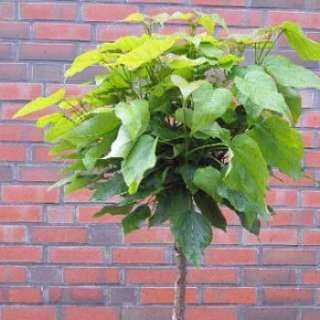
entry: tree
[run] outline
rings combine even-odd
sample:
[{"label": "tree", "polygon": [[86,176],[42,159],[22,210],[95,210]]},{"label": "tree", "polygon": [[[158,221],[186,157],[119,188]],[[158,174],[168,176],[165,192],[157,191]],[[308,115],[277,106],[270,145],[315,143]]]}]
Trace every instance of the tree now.
[{"label": "tree", "polygon": [[[174,320],[184,320],[184,314],[187,261],[199,267],[203,251],[211,242],[213,228],[226,229],[227,223],[220,207],[225,206],[237,213],[244,228],[255,234],[259,233],[261,219],[268,220],[274,211],[265,201],[269,176],[275,175],[278,170],[297,179],[302,177],[303,142],[300,134],[294,127],[301,113],[301,99],[297,90],[301,88],[320,88],[320,79],[313,73],[283,56],[270,54],[280,35],[285,34],[291,46],[303,60],[320,60],[320,44],[306,37],[298,25],[288,22],[275,26],[258,29],[249,34],[230,34],[221,16],[196,12],[182,13],[178,12],[171,15],[164,13],[149,17],[136,12],[125,19],[129,23],[143,23],[145,31],[144,35],[123,37],[114,42],[105,43],[77,57],[64,76],[70,77],[95,64],[105,67],[106,71],[94,78],[94,89],[81,97],[65,97],[65,90],[61,89],[49,96],[37,98],[18,111],[15,118],[58,104],[57,110],[39,118],[36,125],[45,129],[45,140],[53,145],[50,153],[60,159],[68,159],[63,171],[66,177],[56,183],[55,187],[65,186],[66,193],[87,187],[93,190],[92,200],[104,202],[104,207],[94,215],[98,217],[106,214],[123,215],[122,225],[125,234],[137,229],[146,221],[150,228],[168,221],[175,240],[178,274]],[[154,33],[154,28],[177,19],[188,25],[189,31],[169,34]],[[253,50],[255,59],[253,64],[246,64],[244,53],[247,48]],[[217,25],[224,29],[225,37],[213,36]],[[119,195],[117,203],[111,200]]]}]

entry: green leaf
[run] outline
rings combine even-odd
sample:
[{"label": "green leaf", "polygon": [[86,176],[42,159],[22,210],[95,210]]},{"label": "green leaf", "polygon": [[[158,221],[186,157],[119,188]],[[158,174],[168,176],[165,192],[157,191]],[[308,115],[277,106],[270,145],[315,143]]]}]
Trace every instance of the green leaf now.
[{"label": "green leaf", "polygon": [[256,203],[263,208],[264,205],[268,179],[269,176],[266,162],[256,142],[249,136],[245,134],[242,134],[235,137],[232,141],[230,152],[230,161],[224,179],[226,186],[232,190],[240,192],[248,199],[246,200]]},{"label": "green leaf", "polygon": [[96,139],[109,132],[117,128],[120,122],[116,116],[114,110],[110,108],[111,109],[106,109],[106,112],[100,113],[97,114],[87,120],[83,121],[79,125],[75,127],[65,135],[64,134],[64,139],[76,144],[82,143],[85,141],[89,142]]},{"label": "green leaf", "polygon": [[246,73],[245,78],[235,77],[235,83],[237,88],[243,96],[247,98],[247,100],[242,101],[247,111],[253,118],[257,118],[263,110],[270,110],[285,115],[286,117],[290,117],[290,111],[285,101],[283,96],[278,92],[276,84],[272,77],[266,73],[262,71],[257,70],[253,70]]},{"label": "green leaf", "polygon": [[97,178],[97,176],[87,175],[89,176],[87,176],[76,175],[72,177],[70,181],[66,187],[66,193],[70,193],[85,187],[89,185],[94,182]]},{"label": "green leaf", "polygon": [[136,36],[125,36],[118,39],[116,41],[104,43],[99,46],[99,50],[102,52],[118,51],[125,52],[130,51],[138,47],[144,43],[149,37],[147,35],[143,35],[138,37]]},{"label": "green leaf", "polygon": [[297,179],[302,177],[303,173],[301,165],[304,153],[303,144],[303,140],[300,133],[295,129],[290,127],[287,121],[277,116],[271,116],[260,123],[256,124],[254,128],[248,133],[256,142],[259,146],[264,157],[271,166],[276,167],[285,173]]},{"label": "green leaf", "polygon": [[284,97],[286,102],[289,107],[291,114],[292,122],[295,126],[296,125],[299,119],[302,112],[302,101],[301,96],[297,90],[293,88],[287,87],[279,86],[278,90]]},{"label": "green leaf", "polygon": [[76,57],[72,64],[68,70],[66,70],[65,75],[66,78],[71,77],[87,68],[100,62],[103,61],[103,55],[99,50],[95,49],[96,50],[90,50]]},{"label": "green leaf", "polygon": [[217,122],[212,122],[214,123],[207,124],[209,125],[203,128],[199,131],[209,137],[214,138],[218,138],[227,145],[230,143],[231,139],[231,134],[229,130],[220,126]]},{"label": "green leaf", "polygon": [[62,88],[47,97],[39,97],[32,101],[28,103],[14,114],[13,118],[16,118],[28,115],[29,114],[42,110],[53,105],[57,104],[62,101],[65,95],[65,89]]},{"label": "green leaf", "polygon": [[181,186],[174,186],[172,188],[159,193],[157,196],[157,206],[154,214],[149,220],[149,226],[156,226],[161,224],[167,220],[172,215],[178,214],[188,210],[191,204],[191,196],[189,192],[185,188]]},{"label": "green leaf", "polygon": [[220,48],[218,48],[218,47],[208,43],[201,43],[199,47],[199,51],[205,56],[209,58],[213,58],[218,59],[222,58],[224,54],[224,51]]},{"label": "green leaf", "polygon": [[143,178],[144,174],[147,170],[152,168],[156,163],[157,158],[155,153],[158,140],[149,135],[142,135],[138,140],[122,163],[121,171],[123,175],[125,181],[129,188],[128,190],[129,194],[134,194],[138,189],[139,185]]},{"label": "green leaf", "polygon": [[172,54],[170,55],[165,56],[163,60],[168,64],[171,69],[175,70],[187,68],[190,68],[206,63],[207,61],[208,60],[202,57],[195,59],[191,59],[183,55],[181,56]]},{"label": "green leaf", "polygon": [[[62,117],[58,121],[54,123],[54,125],[47,130],[44,135],[45,141],[49,142],[50,143],[55,143],[58,141],[73,128],[74,128],[75,124],[70,120],[67,118]],[[70,141],[68,141],[69,143],[75,145]]]},{"label": "green leaf", "polygon": [[205,80],[201,80],[190,82],[190,83],[180,76],[175,74],[173,74],[170,79],[173,84],[180,89],[182,95],[184,100],[188,100],[186,99],[196,90],[202,85],[205,83]]},{"label": "green leaf", "polygon": [[176,41],[175,38],[169,36],[162,39],[155,39],[151,38],[147,40],[141,45],[126,54],[121,55],[117,60],[117,64],[122,64],[131,69],[135,69],[159,57],[163,53],[172,47]]},{"label": "green leaf", "polygon": [[106,214],[117,215],[125,215],[131,212],[133,205],[134,204],[122,205],[116,204],[114,205],[109,205],[105,206],[100,210],[96,213],[93,216],[97,218],[103,216]]},{"label": "green leaf", "polygon": [[200,14],[202,15],[198,18],[197,23],[201,25],[206,29],[209,34],[212,34],[215,28],[215,22],[210,15],[206,14]]},{"label": "green leaf", "polygon": [[213,167],[207,166],[209,167],[199,168],[195,171],[193,178],[193,183],[199,188],[205,192],[217,201],[218,201],[222,200],[217,191],[217,189],[221,179],[221,172]]},{"label": "green leaf", "polygon": [[122,125],[118,131],[117,137],[114,141],[111,146],[111,150],[104,159],[115,158],[125,158],[133,147],[134,143],[131,139],[128,132],[126,128]]},{"label": "green leaf", "polygon": [[283,30],[287,37],[288,41],[290,45],[298,54],[302,59],[309,60],[320,61],[320,43],[313,40],[305,36],[300,26],[293,22],[289,21],[285,21],[281,26]]},{"label": "green leaf", "polygon": [[226,231],[227,222],[220,209],[216,201],[213,200],[212,197],[201,191],[199,191],[199,192],[195,194],[194,199],[198,208],[199,208],[201,212],[208,220],[212,225],[213,226],[222,230]]},{"label": "green leaf", "polygon": [[139,23],[144,22],[145,18],[145,17],[142,13],[138,12],[134,12],[136,13],[133,13],[127,16],[123,21],[128,22]]},{"label": "green leaf", "polygon": [[124,102],[120,102],[115,109],[116,116],[121,120],[129,135],[131,140],[133,141],[147,129],[149,122],[150,116],[148,102],[145,100],[133,100],[128,103]]},{"label": "green leaf", "polygon": [[46,115],[43,116],[38,119],[36,124],[38,128],[43,128],[51,124],[53,124],[53,125],[63,118],[64,118],[64,114],[60,112],[56,112],[54,113],[53,113]]},{"label": "green leaf", "polygon": [[179,248],[181,248],[186,258],[196,266],[199,266],[200,264],[204,249],[211,243],[212,237],[212,230],[209,221],[203,216],[191,209],[180,213],[177,213],[170,218],[171,224],[171,229],[174,236],[177,244]]},{"label": "green leaf", "polygon": [[265,59],[264,64],[265,68],[269,74],[271,74],[278,83],[283,86],[299,88],[311,88],[320,89],[320,78],[316,74],[300,65],[297,65],[288,58],[283,56],[278,55],[276,56],[269,56]]},{"label": "green leaf", "polygon": [[203,84],[200,88],[193,93],[193,106],[192,131],[193,133],[206,127],[224,114],[232,101],[232,94],[229,89],[222,88],[214,89],[211,84],[207,82]]},{"label": "green leaf", "polygon": [[191,128],[192,124],[193,111],[191,109],[185,108],[178,108],[175,113],[175,117],[177,120],[178,121],[184,124],[188,127]]},{"label": "green leaf", "polygon": [[151,213],[148,205],[141,205],[132,211],[129,215],[125,217],[122,221],[123,228],[125,235],[134,230],[135,230],[139,229],[145,220],[149,217]]},{"label": "green leaf", "polygon": [[193,177],[196,170],[196,168],[194,165],[186,163],[180,166],[176,169],[176,172],[180,174],[182,177],[185,184],[190,191],[190,192],[194,193],[199,189],[194,185],[193,181]]},{"label": "green leaf", "polygon": [[127,187],[125,183],[122,175],[117,173],[118,174],[113,175],[109,180],[103,183],[99,183],[94,193],[91,198],[92,201],[107,201],[112,197],[127,191]]}]

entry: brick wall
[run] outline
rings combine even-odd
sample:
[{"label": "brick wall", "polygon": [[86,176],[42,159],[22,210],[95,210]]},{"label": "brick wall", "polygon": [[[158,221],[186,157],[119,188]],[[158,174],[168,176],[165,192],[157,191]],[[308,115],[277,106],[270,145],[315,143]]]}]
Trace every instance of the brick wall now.
[{"label": "brick wall", "polygon": [[[49,184],[58,178],[60,165],[47,155],[48,146],[42,142],[42,132],[33,126],[32,118],[21,120],[11,120],[12,114],[26,101],[40,94],[45,94],[62,84],[64,71],[76,55],[101,41],[114,39],[126,33],[139,33],[141,28],[114,23],[136,9],[149,13],[164,9],[173,10],[195,7],[222,14],[234,29],[255,27],[290,19],[300,22],[313,37],[320,40],[320,0],[188,0],[68,1],[51,0],[45,1],[8,0],[0,2],[0,180],[1,203],[0,208],[0,319],[8,320],[169,320],[175,274],[171,235],[166,228],[135,232],[124,239],[116,217],[105,217],[99,220],[93,219],[92,214],[97,207],[87,202],[89,192],[79,192],[65,197],[60,190],[46,191]],[[274,179],[269,198],[279,214],[263,229],[259,239],[243,231],[233,213],[225,212],[231,225],[227,234],[218,231],[214,233],[214,246],[206,250],[203,269],[190,269],[189,279],[187,320],[320,320],[320,228],[320,192],[311,180],[305,179],[297,183],[284,177],[283,183]],[[305,110],[300,126],[305,138],[306,150],[305,164],[310,175],[320,179],[320,94],[305,90],[303,94]],[[76,85],[97,71],[93,68],[66,84],[69,93],[75,93],[84,90]],[[318,70],[319,63],[309,63],[308,67]],[[281,51],[288,51],[284,42]]]}]

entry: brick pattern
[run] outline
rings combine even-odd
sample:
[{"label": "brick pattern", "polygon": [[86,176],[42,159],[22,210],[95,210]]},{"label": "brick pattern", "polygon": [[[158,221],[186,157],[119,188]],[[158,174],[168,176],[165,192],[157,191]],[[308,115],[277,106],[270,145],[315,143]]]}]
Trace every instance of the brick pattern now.
[{"label": "brick pattern", "polygon": [[[58,177],[61,164],[54,162],[48,154],[48,146],[42,142],[42,133],[32,126],[33,116],[23,120],[12,120],[11,116],[27,100],[56,89],[63,80],[63,73],[76,55],[101,41],[112,40],[126,33],[135,34],[141,32],[141,28],[116,22],[137,9],[150,13],[196,8],[222,14],[233,30],[245,30],[268,23],[278,23],[288,18],[300,22],[311,36],[320,41],[320,0],[314,0],[126,0],[72,0],[3,0],[0,4],[0,231],[0,316],[2,320],[92,320],[162,320],[170,318],[174,281],[176,276],[172,238],[168,229],[163,227],[151,231],[146,228],[124,238],[119,227],[119,217],[107,216],[97,220],[91,214],[100,207],[87,202],[89,194],[86,190],[67,196],[60,190],[47,191],[47,187]],[[320,230],[320,192],[312,179],[305,178],[298,182],[279,175],[283,181],[271,179],[272,189],[268,196],[278,213],[263,229],[258,239],[241,229],[234,213],[224,211],[230,225],[227,233],[215,231],[213,245],[206,252],[202,269],[190,269],[188,276],[187,307],[187,320],[213,320],[217,319],[238,320],[315,320],[320,318]],[[300,126],[307,147],[305,161],[307,174],[314,179],[320,179],[320,94],[306,89],[303,93],[304,111]],[[100,70],[93,68],[70,80],[66,85],[69,94],[76,94],[85,90],[77,85]],[[295,58],[288,50],[286,42],[282,40],[279,50]],[[319,62],[305,64],[319,73]],[[167,30],[179,27],[173,24]]]}]

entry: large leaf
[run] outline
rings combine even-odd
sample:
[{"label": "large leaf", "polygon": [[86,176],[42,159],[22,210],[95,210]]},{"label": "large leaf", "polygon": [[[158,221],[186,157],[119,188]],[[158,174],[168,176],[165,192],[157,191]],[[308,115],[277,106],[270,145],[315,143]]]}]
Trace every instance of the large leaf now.
[{"label": "large leaf", "polygon": [[118,127],[120,121],[116,116],[113,109],[108,109],[107,112],[99,113],[88,119],[82,122],[71,130],[64,136],[64,140],[65,139],[73,143],[82,143],[86,140],[88,142],[94,140],[111,131]]},{"label": "large leaf", "polygon": [[183,212],[174,214],[170,219],[171,223],[171,229],[173,233],[178,247],[181,248],[186,258],[196,266],[199,266],[200,264],[204,249],[211,243],[212,237],[212,230],[209,221],[202,215],[198,213],[191,209]]},{"label": "large leaf", "polygon": [[276,56],[269,56],[265,59],[264,64],[265,68],[269,74],[271,74],[278,83],[283,86],[299,88],[313,88],[320,89],[320,78],[316,74],[302,66],[298,65],[294,63],[288,58],[283,56],[278,55]]},{"label": "large leaf", "polygon": [[145,220],[146,219],[150,216],[150,210],[148,205],[141,205],[135,209],[127,216],[122,220],[123,229],[125,234],[127,234],[132,231],[135,230],[139,229]]},{"label": "large leaf", "polygon": [[127,103],[125,102],[121,102],[115,107],[115,112],[118,118],[121,119],[122,123],[127,130],[130,137],[133,141],[147,129],[149,122],[150,116],[148,104],[147,100],[133,100]]},{"label": "large leaf", "polygon": [[144,64],[148,63],[157,58],[163,53],[169,49],[173,46],[175,42],[175,38],[171,37],[166,37],[162,39],[153,39],[151,38],[147,40],[141,45],[128,53],[120,56],[117,61],[118,64],[122,64],[130,69],[134,69],[139,67]]},{"label": "large leaf", "polygon": [[149,226],[155,226],[161,224],[167,220],[172,215],[184,212],[190,207],[191,203],[191,196],[189,192],[184,188],[180,186],[174,186],[174,188],[166,190],[162,192],[157,195],[157,206],[154,214],[149,220]]},{"label": "large leaf", "polygon": [[76,57],[76,58],[70,67],[65,73],[65,77],[71,77],[89,67],[98,63],[103,60],[103,56],[101,52],[99,50],[95,49],[96,50],[90,50]]},{"label": "large leaf", "polygon": [[298,121],[302,112],[302,101],[301,96],[297,89],[291,88],[292,87],[287,87],[279,86],[279,91],[284,97],[286,102],[289,107],[291,113],[292,123],[295,125]]},{"label": "large leaf", "polygon": [[313,40],[305,36],[300,26],[293,22],[289,21],[285,21],[281,26],[283,30],[287,37],[289,43],[292,48],[295,49],[298,54],[302,59],[309,60],[320,61],[320,43]]},{"label": "large leaf", "polygon": [[120,194],[126,191],[127,187],[121,174],[114,174],[110,179],[105,182],[101,183],[99,183],[93,195],[92,194],[91,200],[96,201],[107,201],[112,197],[116,195]]},{"label": "large leaf", "polygon": [[174,74],[170,77],[172,83],[177,87],[180,89],[182,95],[184,100],[185,100],[196,90],[203,84],[206,82],[203,80],[199,80],[191,82],[186,81],[185,79],[178,75]]},{"label": "large leaf", "polygon": [[254,70],[246,73],[245,78],[235,77],[235,83],[237,88],[243,96],[247,98],[247,100],[242,101],[247,111],[253,118],[257,118],[261,113],[265,109],[274,111],[278,113],[282,114],[288,117],[290,116],[290,111],[287,105],[283,96],[278,92],[276,84],[272,77],[266,73],[262,71],[258,70]]},{"label": "large leaf", "polygon": [[193,133],[206,127],[211,123],[224,114],[232,101],[232,94],[229,89],[222,88],[214,89],[209,82],[205,83],[198,89],[193,93],[193,109],[194,109],[192,121],[192,131]]},{"label": "large leaf", "polygon": [[217,201],[221,201],[221,198],[218,194],[217,189],[221,179],[221,175],[220,171],[214,168],[215,167],[208,167],[200,168],[195,171],[193,178],[193,183],[199,188],[205,192]]},{"label": "large leaf", "polygon": [[47,97],[39,97],[32,101],[28,103],[14,114],[13,118],[21,117],[44,109],[53,105],[57,104],[63,100],[65,93],[65,89],[62,88]]},{"label": "large leaf", "polygon": [[116,138],[114,141],[111,146],[111,150],[104,159],[113,158],[124,158],[127,156],[134,144],[134,142],[132,141],[126,128],[123,125],[119,128],[118,133]]},{"label": "large leaf", "polygon": [[110,205],[105,206],[93,215],[97,218],[100,217],[101,217],[107,214],[116,215],[125,215],[131,212],[133,205],[134,204],[127,204],[123,205],[117,204],[111,205],[113,204],[108,204]]},{"label": "large leaf", "polygon": [[135,193],[138,189],[140,183],[143,178],[145,172],[149,169],[153,167],[156,163],[157,158],[155,153],[158,140],[149,135],[142,135],[138,140],[122,163],[121,171],[123,175],[125,181],[129,188],[128,191],[131,194]]},{"label": "large leaf", "polygon": [[70,193],[88,186],[89,185],[94,182],[97,178],[96,176],[89,176],[83,175],[85,176],[78,175],[76,175],[72,177],[66,187],[66,193]]},{"label": "large leaf", "polygon": [[260,123],[256,124],[249,134],[258,144],[264,157],[271,166],[276,167],[285,173],[295,178],[300,178],[303,173],[301,165],[304,153],[302,135],[295,129],[290,127],[287,121],[277,116],[271,116]]},{"label": "large leaf", "polygon": [[246,134],[242,134],[235,137],[232,141],[230,152],[230,160],[227,171],[224,178],[224,181],[227,187],[234,191],[241,192],[247,199],[247,200],[257,204],[263,207],[264,205],[268,179],[269,176],[266,162],[256,142]]},{"label": "large leaf", "polygon": [[214,227],[221,229],[225,231],[226,229],[227,222],[220,209],[216,201],[213,200],[212,197],[201,191],[199,191],[199,192],[195,194],[194,199],[198,208],[199,208],[201,212],[210,222]]}]

